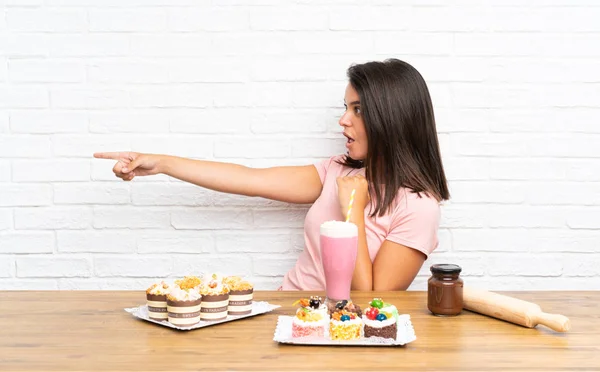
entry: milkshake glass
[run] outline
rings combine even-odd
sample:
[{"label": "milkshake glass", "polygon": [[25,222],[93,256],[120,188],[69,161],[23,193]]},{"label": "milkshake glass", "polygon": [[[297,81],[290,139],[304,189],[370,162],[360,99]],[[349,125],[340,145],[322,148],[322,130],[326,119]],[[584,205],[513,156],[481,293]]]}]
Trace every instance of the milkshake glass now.
[{"label": "milkshake glass", "polygon": [[350,300],[350,294],[351,284],[355,266],[358,248],[358,229],[356,225],[350,222],[334,221],[326,221],[320,227],[320,242],[322,261],[325,277],[327,302],[335,302],[343,300]]}]

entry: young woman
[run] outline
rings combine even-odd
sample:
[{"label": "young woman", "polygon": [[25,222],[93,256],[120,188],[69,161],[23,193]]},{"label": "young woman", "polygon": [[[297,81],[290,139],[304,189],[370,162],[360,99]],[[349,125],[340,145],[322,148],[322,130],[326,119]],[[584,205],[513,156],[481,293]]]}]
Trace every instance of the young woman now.
[{"label": "young woman", "polygon": [[304,224],[305,247],[294,267],[285,276],[281,290],[323,290],[325,286],[319,243],[320,224],[329,220],[345,220],[352,189],[356,190],[350,220],[358,226],[358,254],[352,281],[352,290],[404,290],[408,288],[427,257],[438,245],[437,233],[440,216],[440,203],[450,197],[441,159],[431,99],[425,82],[417,70],[407,63],[396,59],[390,59],[383,62],[371,62],[351,66],[348,70],[349,83],[346,87],[344,101],[345,111],[338,122],[347,140],[347,154],[339,155],[313,165],[276,167],[256,169],[228,163],[194,160],[170,156],[129,152],[113,153],[96,153],[94,157],[117,160],[113,172],[127,182],[138,176],[146,176],[161,173],[216,191],[251,196],[256,196],[291,203],[312,203]]}]

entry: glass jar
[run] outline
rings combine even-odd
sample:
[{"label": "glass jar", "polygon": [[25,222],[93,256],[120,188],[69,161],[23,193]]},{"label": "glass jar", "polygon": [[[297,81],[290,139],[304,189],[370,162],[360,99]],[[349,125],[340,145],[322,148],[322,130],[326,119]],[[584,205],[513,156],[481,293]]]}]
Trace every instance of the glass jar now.
[{"label": "glass jar", "polygon": [[432,275],[428,281],[428,308],[434,315],[443,316],[454,316],[461,313],[463,306],[463,280],[458,276],[462,270],[460,266],[452,264],[437,264],[430,267]]}]

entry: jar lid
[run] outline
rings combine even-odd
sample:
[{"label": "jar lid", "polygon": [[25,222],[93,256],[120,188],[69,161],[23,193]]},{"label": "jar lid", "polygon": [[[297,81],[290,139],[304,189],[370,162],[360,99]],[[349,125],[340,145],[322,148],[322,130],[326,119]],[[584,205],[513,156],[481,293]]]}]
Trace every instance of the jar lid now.
[{"label": "jar lid", "polygon": [[435,264],[437,265],[432,265],[430,268],[431,272],[437,274],[459,274],[462,270],[460,266],[453,264]]}]

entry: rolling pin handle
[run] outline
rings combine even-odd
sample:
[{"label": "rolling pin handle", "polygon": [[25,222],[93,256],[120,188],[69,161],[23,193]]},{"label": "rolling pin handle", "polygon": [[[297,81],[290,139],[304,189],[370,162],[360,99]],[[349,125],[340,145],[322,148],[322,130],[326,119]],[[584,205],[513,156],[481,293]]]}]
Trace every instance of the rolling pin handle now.
[{"label": "rolling pin handle", "polygon": [[533,317],[534,324],[541,324],[548,327],[553,330],[559,332],[566,332],[570,330],[570,320],[566,316],[558,314],[542,313],[538,315]]}]

